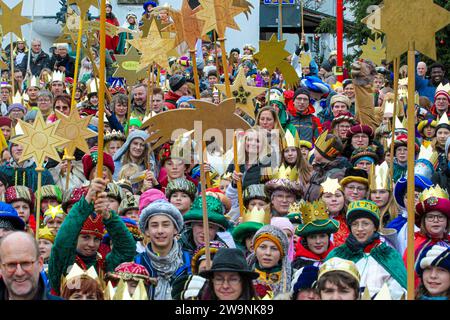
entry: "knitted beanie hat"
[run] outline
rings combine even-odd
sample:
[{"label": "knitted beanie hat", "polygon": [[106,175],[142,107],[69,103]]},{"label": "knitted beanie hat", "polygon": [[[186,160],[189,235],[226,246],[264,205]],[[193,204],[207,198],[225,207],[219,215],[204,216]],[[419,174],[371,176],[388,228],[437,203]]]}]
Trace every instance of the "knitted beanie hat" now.
[{"label": "knitted beanie hat", "polygon": [[148,220],[152,217],[156,215],[163,215],[168,217],[173,223],[179,234],[183,228],[183,217],[180,211],[172,204],[165,200],[160,199],[153,202],[142,210],[139,221],[139,226],[142,232],[144,233],[147,227]]},{"label": "knitted beanie hat", "polygon": [[152,203],[157,200],[163,200],[168,201],[168,200],[164,194],[164,193],[157,189],[150,189],[146,191],[140,196],[139,203],[139,211],[142,212],[142,210]]}]

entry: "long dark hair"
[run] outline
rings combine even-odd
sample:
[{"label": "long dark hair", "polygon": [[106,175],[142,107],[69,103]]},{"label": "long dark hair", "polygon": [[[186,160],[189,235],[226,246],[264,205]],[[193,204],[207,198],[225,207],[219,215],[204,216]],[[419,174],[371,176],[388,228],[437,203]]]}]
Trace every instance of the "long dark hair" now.
[{"label": "long dark hair", "polygon": [[[255,298],[256,297],[256,293],[255,289],[253,285],[253,280],[248,277],[244,276],[243,274],[239,273],[242,285],[242,291],[241,296],[237,299],[240,300],[251,300]],[[216,294],[215,295],[214,285],[211,277],[208,282],[208,290],[210,295],[210,299],[208,300],[219,300]]]}]

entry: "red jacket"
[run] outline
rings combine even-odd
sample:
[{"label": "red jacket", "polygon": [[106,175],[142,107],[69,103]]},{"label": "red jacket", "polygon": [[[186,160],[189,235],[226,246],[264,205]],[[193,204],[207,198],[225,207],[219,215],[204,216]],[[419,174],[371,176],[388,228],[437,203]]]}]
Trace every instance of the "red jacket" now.
[{"label": "red jacket", "polygon": [[165,94],[164,98],[165,102],[165,106],[170,110],[176,109],[177,107],[176,103],[177,101],[181,96],[180,96],[176,94],[171,90]]}]

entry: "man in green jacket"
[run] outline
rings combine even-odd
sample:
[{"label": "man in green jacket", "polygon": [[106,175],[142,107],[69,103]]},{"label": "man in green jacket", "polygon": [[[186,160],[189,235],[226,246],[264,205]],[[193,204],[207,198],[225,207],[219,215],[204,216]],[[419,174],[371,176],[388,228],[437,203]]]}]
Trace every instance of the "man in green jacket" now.
[{"label": "man in green jacket", "polygon": [[[94,266],[101,279],[106,272],[112,272],[120,263],[132,261],[136,253],[136,243],[126,226],[116,212],[107,209],[106,181],[100,178],[96,178],[91,183],[86,195],[79,200],[72,208],[61,226],[54,243],[49,262],[49,278],[52,292],[59,294],[61,276],[67,274],[67,268],[75,263],[85,270],[92,266]],[[107,255],[101,245],[105,227],[112,240],[112,250]]]}]

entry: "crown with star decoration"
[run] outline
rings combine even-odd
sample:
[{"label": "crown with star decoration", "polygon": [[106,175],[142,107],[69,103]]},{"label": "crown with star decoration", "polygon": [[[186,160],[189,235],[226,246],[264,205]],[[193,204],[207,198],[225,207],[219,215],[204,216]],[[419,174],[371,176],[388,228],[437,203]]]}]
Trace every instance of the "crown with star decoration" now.
[{"label": "crown with star decoration", "polygon": [[329,219],[329,216],[325,202],[322,200],[317,200],[319,201],[309,202],[304,202],[300,204],[299,209],[302,215],[302,221],[304,225],[306,225],[316,220],[325,220]]}]

